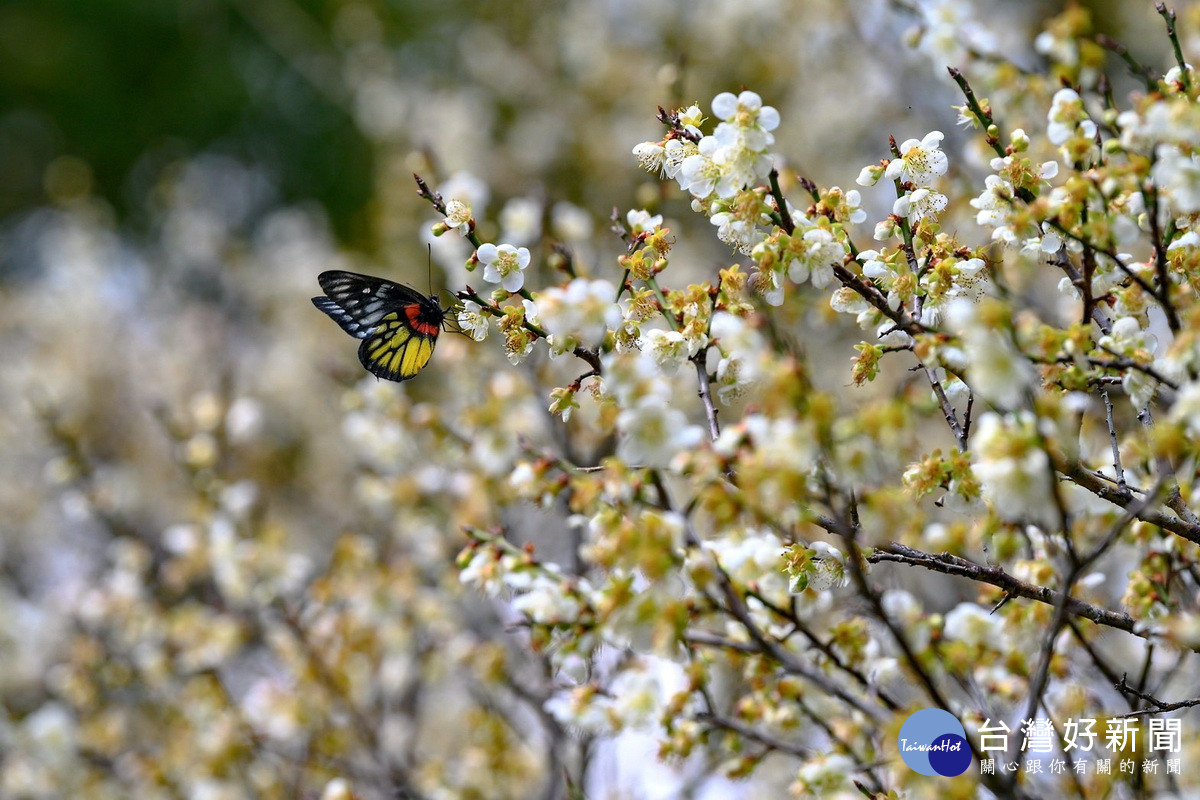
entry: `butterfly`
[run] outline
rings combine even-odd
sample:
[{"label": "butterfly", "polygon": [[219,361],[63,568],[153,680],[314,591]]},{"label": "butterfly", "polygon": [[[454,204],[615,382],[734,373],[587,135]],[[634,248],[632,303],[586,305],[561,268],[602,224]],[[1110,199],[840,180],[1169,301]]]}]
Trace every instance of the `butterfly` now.
[{"label": "butterfly", "polygon": [[349,334],[363,340],[358,352],[359,360],[368,371],[380,378],[400,382],[416,376],[429,361],[450,309],[443,309],[435,296],[424,295],[414,289],[381,278],[344,271],[325,271],[318,276],[318,281],[326,296],[312,298],[313,304],[336,322]]}]

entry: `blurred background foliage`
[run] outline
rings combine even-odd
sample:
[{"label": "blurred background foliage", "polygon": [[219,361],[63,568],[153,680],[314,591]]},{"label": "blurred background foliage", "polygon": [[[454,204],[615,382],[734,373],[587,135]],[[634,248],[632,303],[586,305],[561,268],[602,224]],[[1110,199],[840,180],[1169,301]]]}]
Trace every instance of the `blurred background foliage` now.
[{"label": "blurred background foliage", "polygon": [[[374,0],[5,0],[0,15],[0,453],[0,796],[120,796],[121,787],[165,786],[161,796],[184,796],[197,780],[244,788],[207,796],[303,796],[339,771],[324,761],[298,777],[281,767],[232,780],[225,772],[244,752],[153,753],[212,724],[187,714],[221,693],[197,677],[217,669],[233,697],[266,703],[253,675],[288,673],[293,690],[311,679],[239,604],[262,587],[261,606],[304,591],[307,613],[275,624],[294,632],[357,584],[378,588],[381,615],[398,626],[387,643],[320,639],[332,659],[370,652],[374,671],[396,651],[456,702],[431,714],[444,728],[423,746],[453,753],[455,768],[430,766],[414,782],[467,787],[510,770],[513,779],[477,796],[522,796],[547,770],[493,715],[493,703],[464,690],[459,667],[485,685],[502,653],[503,626],[468,601],[460,609],[450,568],[462,524],[486,525],[498,516],[517,431],[548,437],[545,378],[509,367],[494,347],[445,336],[429,372],[406,386],[363,384],[350,342],[308,304],[321,269],[355,268],[423,286],[430,211],[414,194],[413,171],[437,184],[465,169],[491,187],[491,202],[476,206],[484,241],[501,233],[498,210],[512,197],[535,198],[543,209],[567,200],[590,214],[592,232],[572,242],[586,271],[614,280],[621,243],[606,230],[612,208],[665,211],[681,242],[676,261],[707,271],[732,259],[703,220],[636,167],[631,147],[661,135],[654,108],[708,103],[715,93],[749,86],[782,112],[777,150],[812,180],[849,186],[860,168],[884,155],[887,141],[945,129],[952,154],[970,138],[952,130],[957,95],[943,68],[966,49],[933,55],[904,47],[916,18],[900,3],[817,0],[597,0],[427,3]],[[1034,63],[1031,35],[1062,3],[990,1],[975,12],[1016,62]],[[1088,4],[1097,24],[1152,64],[1164,57],[1152,3]],[[319,729],[325,702],[301,691],[310,707],[273,717],[276,725]],[[435,251],[442,281],[456,289],[467,250]],[[311,752],[356,752],[332,724]],[[459,442],[437,425],[463,419],[476,438]],[[527,285],[540,289],[554,277],[535,268]],[[126,725],[143,738],[136,748],[118,729]],[[451,719],[474,732],[459,741]],[[850,349],[828,357],[845,365]]]},{"label": "blurred background foliage", "polygon": [[[876,63],[862,50],[890,19],[878,3],[864,12],[818,1],[741,6],[713,2],[509,3],[325,2],[317,0],[111,0],[9,0],[0,10],[0,174],[0,215],[7,216],[87,190],[111,203],[124,224],[147,223],[146,199],[169,166],[202,152],[221,153],[266,170],[283,202],[315,201],[327,212],[340,241],[368,248],[376,231],[370,207],[380,188],[381,145],[428,148],[454,165],[499,173],[516,190],[552,185],[559,198],[616,203],[628,194],[607,166],[627,166],[623,133],[655,130],[646,102],[678,105],[712,95],[714,86],[751,86],[778,105],[821,111],[820,129],[838,130],[838,154],[877,149],[878,131],[861,123],[873,115],[903,119],[927,92],[892,92],[896,59]],[[1060,3],[980,3],[993,30],[1022,34],[1034,20],[1054,14]],[[1147,24],[1141,4],[1090,2],[1097,29],[1118,36],[1131,24]],[[451,154],[440,125],[453,110],[437,100],[457,102],[479,150]],[[481,157],[505,145],[521,145],[514,161]],[[1128,43],[1136,56],[1153,60],[1135,35]],[[815,180],[830,160],[810,158]]]}]

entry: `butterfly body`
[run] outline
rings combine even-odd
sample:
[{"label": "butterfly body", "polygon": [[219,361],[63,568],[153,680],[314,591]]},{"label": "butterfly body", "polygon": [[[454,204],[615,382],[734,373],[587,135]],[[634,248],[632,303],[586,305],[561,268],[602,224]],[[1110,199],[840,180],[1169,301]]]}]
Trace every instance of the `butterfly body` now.
[{"label": "butterfly body", "polygon": [[381,278],[343,271],[325,271],[317,279],[326,296],[312,298],[313,304],[340,325],[347,333],[362,340],[358,353],[361,364],[377,377],[395,381],[403,381],[415,377],[430,359],[449,310],[440,307],[436,297],[425,295],[411,288]]}]

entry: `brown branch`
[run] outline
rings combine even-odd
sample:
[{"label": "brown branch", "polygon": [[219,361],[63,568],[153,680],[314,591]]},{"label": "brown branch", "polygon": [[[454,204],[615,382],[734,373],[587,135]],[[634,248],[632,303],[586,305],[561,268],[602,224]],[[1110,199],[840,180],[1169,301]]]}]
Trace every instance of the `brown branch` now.
[{"label": "brown branch", "polygon": [[715,407],[711,392],[710,379],[705,364],[708,351],[707,347],[699,351],[695,356],[690,359],[694,364],[698,381],[698,395],[702,402],[705,410],[711,440],[715,441],[720,436],[720,429],[717,415],[718,411]]},{"label": "brown branch", "polygon": [[1101,394],[1105,405],[1108,430],[1116,477],[1116,483],[1118,491],[1124,492],[1128,491],[1124,470],[1121,463],[1119,444],[1113,417],[1113,405],[1107,389],[1102,389]]},{"label": "brown branch", "polygon": [[1056,464],[1057,470],[1069,480],[1099,497],[1125,509],[1137,508],[1136,518],[1159,527],[1197,544],[1200,544],[1200,525],[1176,516],[1171,516],[1155,508],[1141,507],[1142,501],[1127,489],[1123,491],[1111,485],[1078,462],[1069,462]]},{"label": "brown branch", "polygon": [[961,452],[967,452],[967,432],[958,419],[956,411],[946,395],[943,387],[932,368],[922,365],[925,373],[930,383],[943,414]]},{"label": "brown branch", "polygon": [[[870,563],[891,562],[917,566],[944,574],[967,578],[978,583],[985,583],[1003,590],[1007,595],[1034,600],[1050,605],[1057,604],[1062,593],[1049,588],[1024,582],[997,567],[987,566],[948,553],[932,554],[894,542],[879,546],[866,560]],[[1066,611],[1076,616],[1144,638],[1146,634],[1137,630],[1135,619],[1128,615],[1095,606],[1074,598],[1069,598],[1065,605]]]},{"label": "brown branch", "polygon": [[1165,702],[1159,700],[1150,694],[1131,687],[1127,684],[1127,676],[1123,674],[1121,680],[1115,684],[1115,688],[1122,693],[1144,700],[1151,704],[1152,708],[1146,708],[1132,711],[1121,716],[1130,717],[1152,714],[1165,713],[1185,708],[1200,706],[1200,697],[1176,702]]},{"label": "brown branch", "polygon": [[1143,188],[1143,195],[1148,195],[1150,200],[1147,212],[1154,254],[1155,272],[1158,283],[1158,290],[1154,295],[1162,308],[1171,331],[1177,334],[1181,329],[1181,324],[1170,295],[1171,284],[1166,255],[1167,246],[1162,233],[1158,218],[1160,198],[1157,189],[1150,184]]},{"label": "brown branch", "polygon": [[786,742],[735,720],[713,713],[701,712],[696,715],[696,720],[739,734],[745,738],[759,743],[772,750],[788,754],[803,759],[807,759],[813,757],[813,751],[797,744]]}]

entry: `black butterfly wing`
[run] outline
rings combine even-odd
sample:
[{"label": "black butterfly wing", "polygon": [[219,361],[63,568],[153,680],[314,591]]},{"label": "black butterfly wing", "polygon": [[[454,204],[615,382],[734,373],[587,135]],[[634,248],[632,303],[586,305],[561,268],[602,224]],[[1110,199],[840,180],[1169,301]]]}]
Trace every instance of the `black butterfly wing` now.
[{"label": "black butterfly wing", "polygon": [[326,296],[311,298],[314,305],[333,319],[349,334],[359,339],[368,337],[387,314],[407,304],[427,302],[429,299],[412,289],[385,279],[346,271],[325,271],[318,276],[318,281]]}]

